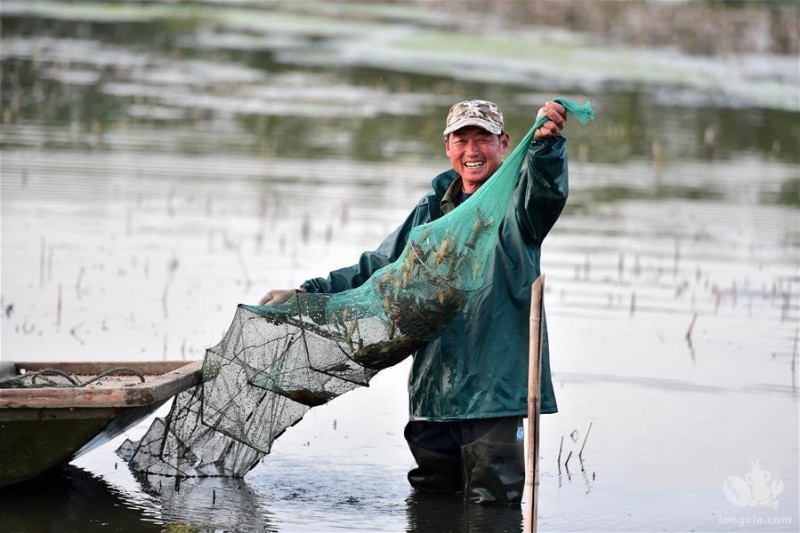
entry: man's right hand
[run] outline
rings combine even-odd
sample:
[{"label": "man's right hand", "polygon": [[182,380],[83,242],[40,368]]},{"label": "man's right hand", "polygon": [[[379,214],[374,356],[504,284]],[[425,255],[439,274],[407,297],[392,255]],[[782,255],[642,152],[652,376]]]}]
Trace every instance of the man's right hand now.
[{"label": "man's right hand", "polygon": [[281,304],[287,301],[298,292],[307,292],[303,289],[290,289],[286,290],[271,290],[264,295],[259,301],[260,306]]},{"label": "man's right hand", "polygon": [[543,107],[538,110],[537,119],[543,115],[545,115],[550,119],[542,125],[535,133],[535,138],[539,139],[553,136],[559,134],[566,124],[567,115],[567,111],[562,105],[548,100]]}]

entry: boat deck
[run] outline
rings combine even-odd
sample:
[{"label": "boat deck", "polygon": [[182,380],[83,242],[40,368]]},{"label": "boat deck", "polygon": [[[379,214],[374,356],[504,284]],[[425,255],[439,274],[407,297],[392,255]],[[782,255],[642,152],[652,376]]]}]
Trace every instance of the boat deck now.
[{"label": "boat deck", "polygon": [[[117,369],[133,369],[105,376],[84,386],[44,386],[13,388],[0,388],[0,409],[33,408],[87,408],[143,406],[164,400],[200,382],[201,361],[165,361],[161,362],[15,362],[13,371],[5,364],[5,375],[0,375],[1,379],[53,369],[67,374],[80,383],[85,383],[102,374]],[[42,376],[38,378],[43,382],[48,379],[67,383],[66,379],[55,376]]]}]

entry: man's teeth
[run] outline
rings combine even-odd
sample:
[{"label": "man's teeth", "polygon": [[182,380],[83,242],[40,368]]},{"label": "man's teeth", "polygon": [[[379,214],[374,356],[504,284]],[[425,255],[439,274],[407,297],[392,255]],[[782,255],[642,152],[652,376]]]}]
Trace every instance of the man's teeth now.
[{"label": "man's teeth", "polygon": [[485,163],[481,162],[466,162],[464,165],[465,167],[470,168],[476,168],[480,167]]}]

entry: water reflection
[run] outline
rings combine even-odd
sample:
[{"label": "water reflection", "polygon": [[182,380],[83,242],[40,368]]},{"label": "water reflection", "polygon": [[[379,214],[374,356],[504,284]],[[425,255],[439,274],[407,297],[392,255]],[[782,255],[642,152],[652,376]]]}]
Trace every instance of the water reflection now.
[{"label": "water reflection", "polygon": [[3,530],[10,533],[53,532],[88,532],[116,530],[123,531],[158,532],[162,530],[161,522],[152,506],[144,506],[121,493],[102,479],[82,469],[72,466],[67,466],[62,469],[57,469],[36,480],[0,489],[0,523]]},{"label": "water reflection", "polygon": [[270,511],[264,507],[263,501],[244,480],[229,478],[192,478],[184,479],[150,475],[138,477],[143,491],[152,496],[159,502],[159,509],[165,522],[190,525],[207,530],[227,530],[241,532],[259,532],[278,531],[272,521]]},{"label": "water reflection", "polygon": [[407,507],[407,531],[417,533],[463,533],[470,532],[493,533],[516,533],[522,531],[522,513],[519,507],[508,508],[470,504],[465,503],[460,495],[440,494],[429,494],[418,492],[413,492],[406,501]]}]

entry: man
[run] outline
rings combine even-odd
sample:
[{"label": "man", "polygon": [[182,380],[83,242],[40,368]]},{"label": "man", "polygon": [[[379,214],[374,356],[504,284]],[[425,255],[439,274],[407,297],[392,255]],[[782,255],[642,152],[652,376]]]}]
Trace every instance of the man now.
[{"label": "man", "polygon": [[[410,419],[404,434],[418,466],[408,473],[409,483],[420,491],[462,493],[468,502],[509,505],[520,503],[524,482],[524,462],[522,420],[527,412],[527,377],[529,334],[530,285],[540,274],[540,253],[542,242],[562,211],[569,193],[565,140],[560,134],[566,122],[566,110],[558,103],[548,102],[537,112],[550,118],[535,134],[490,257],[485,283],[453,317],[441,335],[415,352],[409,379]],[[360,286],[378,269],[396,260],[402,252],[411,228],[443,216],[456,208],[493,176],[508,152],[510,140],[504,128],[503,116],[496,104],[482,100],[469,100],[452,105],[446,121],[443,143],[452,168],[432,179],[432,191],[425,195],[404,223],[374,251],[363,253],[358,264],[331,272],[327,279],[318,278],[305,281],[298,290],[271,290],[259,302],[261,306],[285,302],[297,291],[317,293],[337,293]],[[544,329],[541,413],[557,412],[550,374],[547,333]]]}]

